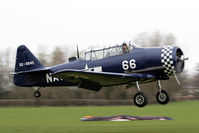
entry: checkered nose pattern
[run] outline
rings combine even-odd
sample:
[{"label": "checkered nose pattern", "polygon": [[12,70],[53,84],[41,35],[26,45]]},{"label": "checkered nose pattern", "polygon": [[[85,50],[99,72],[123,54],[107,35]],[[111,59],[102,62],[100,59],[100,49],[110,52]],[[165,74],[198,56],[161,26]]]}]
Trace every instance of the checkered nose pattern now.
[{"label": "checkered nose pattern", "polygon": [[173,50],[174,47],[172,46],[163,46],[161,50],[161,59],[162,67],[163,65],[165,69],[164,70],[165,74],[169,75],[168,76],[172,75],[175,67],[174,68],[174,63],[172,59],[173,59],[173,54],[172,56]]}]

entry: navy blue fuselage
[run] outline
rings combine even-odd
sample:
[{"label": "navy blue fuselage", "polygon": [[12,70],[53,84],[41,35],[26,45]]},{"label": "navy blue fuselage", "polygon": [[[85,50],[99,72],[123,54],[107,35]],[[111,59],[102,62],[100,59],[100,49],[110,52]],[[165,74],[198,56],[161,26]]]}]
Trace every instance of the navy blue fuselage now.
[{"label": "navy blue fuselage", "polygon": [[[80,58],[67,63],[62,64],[50,67],[44,67],[30,51],[24,45],[20,45],[17,51],[16,64],[15,68],[14,81],[15,85],[19,86],[28,87],[36,87],[59,86],[78,86],[81,82],[72,82],[61,79],[52,75],[62,70],[78,70],[102,73],[106,73],[106,72],[110,73],[131,74],[150,74],[154,76],[154,80],[164,80],[169,79],[169,76],[175,72],[179,73],[183,71],[184,67],[184,62],[180,61],[180,59],[183,53],[179,47],[175,46],[168,46],[153,48],[141,48],[135,47],[126,54],[121,53],[113,55],[105,56],[100,57],[102,58],[95,59],[90,58],[86,59],[86,57]],[[89,54],[92,58],[92,53],[97,54],[95,50],[91,50],[85,54]],[[118,49],[122,46],[117,46]],[[118,85],[116,82],[113,86],[114,85]],[[101,51],[106,52],[102,49]],[[107,50],[112,50],[111,48]],[[119,83],[120,84],[124,83]]]}]

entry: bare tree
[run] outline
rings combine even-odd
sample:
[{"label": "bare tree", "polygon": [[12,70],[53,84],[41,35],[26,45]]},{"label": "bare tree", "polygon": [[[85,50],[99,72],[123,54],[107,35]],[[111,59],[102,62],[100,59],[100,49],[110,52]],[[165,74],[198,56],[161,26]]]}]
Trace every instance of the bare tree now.
[{"label": "bare tree", "polygon": [[49,66],[50,64],[49,59],[50,61],[49,56],[47,52],[48,50],[47,51],[47,46],[45,45],[39,45],[37,56],[38,54],[38,57],[39,61],[45,66]]},{"label": "bare tree", "polygon": [[175,38],[174,34],[170,33],[165,36],[165,40],[163,41],[163,45],[172,45],[176,44],[176,36]]},{"label": "bare tree", "polygon": [[154,31],[156,32],[144,32],[139,34],[134,38],[134,42],[139,45],[142,46],[146,47],[149,46],[151,47],[152,46],[170,45],[172,45],[176,44],[176,39],[174,35],[172,33],[164,34],[158,31]]},{"label": "bare tree", "polygon": [[51,55],[52,55],[51,60],[51,65],[56,65],[61,64],[65,62],[65,57],[64,52],[61,48],[61,47],[58,46],[56,47],[55,48]]}]

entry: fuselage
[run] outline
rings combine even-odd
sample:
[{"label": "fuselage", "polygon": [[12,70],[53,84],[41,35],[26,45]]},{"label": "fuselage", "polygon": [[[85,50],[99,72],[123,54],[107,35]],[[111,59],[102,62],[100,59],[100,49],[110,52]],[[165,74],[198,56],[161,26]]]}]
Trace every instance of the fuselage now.
[{"label": "fuselage", "polygon": [[[184,68],[184,62],[179,65],[178,61],[181,57],[177,56],[178,51],[182,57],[183,54],[180,48],[176,46],[165,46],[167,47],[147,48],[141,48],[135,47],[127,53],[119,53],[111,56],[110,54],[109,56],[102,54],[105,56],[99,56],[102,58],[92,58],[92,54],[95,54],[95,49],[85,53],[90,55],[90,58],[86,58],[86,55],[75,60],[70,62],[50,67],[44,71],[41,71],[32,73],[28,73],[20,75],[20,80],[15,74],[15,84],[19,86],[28,86],[26,87],[37,86],[43,87],[50,86],[75,86],[79,83],[73,83],[67,82],[61,79],[51,76],[51,74],[61,70],[69,69],[73,69],[89,71],[101,72],[124,73],[150,73],[156,75],[157,79],[163,80],[168,79],[170,75],[172,75],[174,71],[178,72],[182,72]],[[104,54],[104,50],[103,51]]]}]

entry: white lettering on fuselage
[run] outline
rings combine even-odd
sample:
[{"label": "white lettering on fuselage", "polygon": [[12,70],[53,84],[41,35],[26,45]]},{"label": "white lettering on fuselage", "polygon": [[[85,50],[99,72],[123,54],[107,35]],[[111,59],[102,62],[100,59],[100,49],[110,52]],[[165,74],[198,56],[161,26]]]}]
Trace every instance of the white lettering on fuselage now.
[{"label": "white lettering on fuselage", "polygon": [[55,77],[53,77],[52,78],[51,73],[47,73],[46,76],[46,82],[49,83],[58,82],[62,80],[64,79],[59,79]]},{"label": "white lettering on fuselage", "polygon": [[30,62],[19,63],[20,68],[21,67],[25,66],[34,65],[34,61],[28,61]]},{"label": "white lettering on fuselage", "polygon": [[136,67],[136,63],[135,59],[131,59],[130,61],[125,60],[122,62],[122,66],[124,70],[128,70],[130,68],[131,69],[135,69]]}]

